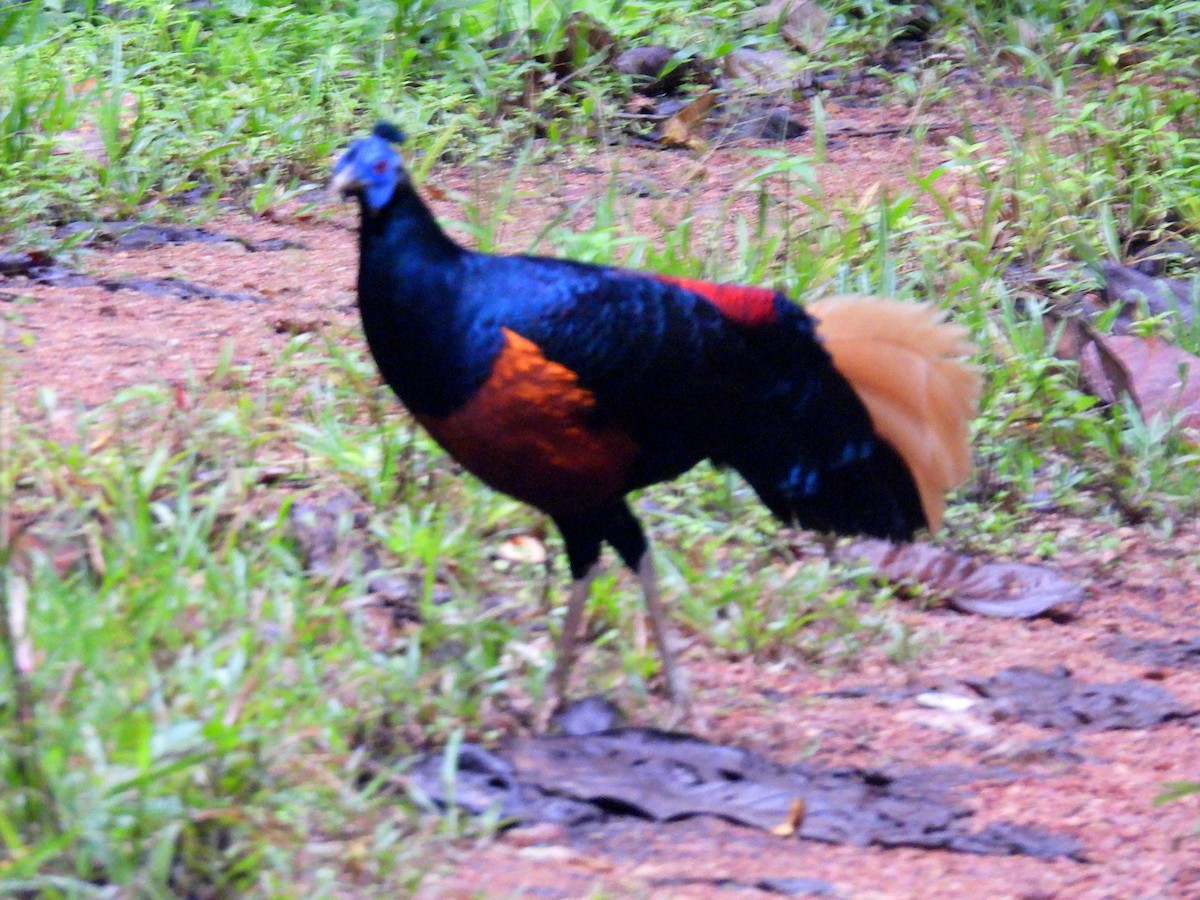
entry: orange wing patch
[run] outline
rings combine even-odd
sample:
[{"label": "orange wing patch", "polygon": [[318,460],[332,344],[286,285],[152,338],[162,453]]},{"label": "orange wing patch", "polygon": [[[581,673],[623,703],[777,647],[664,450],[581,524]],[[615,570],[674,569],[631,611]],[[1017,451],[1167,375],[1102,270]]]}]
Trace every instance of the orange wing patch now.
[{"label": "orange wing patch", "polygon": [[446,417],[417,416],[418,420],[450,454],[476,476],[493,487],[556,516],[567,516],[589,509],[623,494],[627,472],[639,451],[630,436],[615,428],[594,429],[586,421],[595,404],[594,395],[579,385],[575,372],[546,358],[535,343],[505,328],[506,342],[486,383],[462,408]]},{"label": "orange wing patch", "polygon": [[676,285],[704,297],[714,304],[730,320],[749,326],[769,324],[776,320],[775,303],[777,293],[770,289],[717,283],[679,277],[656,275],[659,280]]}]

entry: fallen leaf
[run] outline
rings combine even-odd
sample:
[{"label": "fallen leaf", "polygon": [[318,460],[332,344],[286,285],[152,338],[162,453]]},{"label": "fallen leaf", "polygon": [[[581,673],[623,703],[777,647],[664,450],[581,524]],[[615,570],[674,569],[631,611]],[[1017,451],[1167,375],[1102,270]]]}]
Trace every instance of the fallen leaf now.
[{"label": "fallen leaf", "polygon": [[751,29],[778,22],[781,35],[792,45],[803,52],[812,53],[824,46],[826,33],[831,19],[831,15],[811,0],[774,0],[766,5],[751,11],[744,16],[742,22],[744,28]]},{"label": "fallen leaf", "polygon": [[792,115],[792,111],[786,106],[769,107],[756,104],[749,104],[730,117],[727,126],[728,136],[732,139],[748,138],[762,140],[780,141],[792,139],[803,135],[807,130],[807,126]]},{"label": "fallen leaf", "polygon": [[1111,262],[1105,265],[1103,294],[1107,303],[1138,307],[1143,304],[1151,316],[1172,314],[1177,315],[1184,325],[1190,326],[1195,318],[1196,299],[1200,290],[1200,285],[1194,280],[1150,276],[1134,268]]},{"label": "fallen leaf", "polygon": [[925,543],[898,545],[883,540],[867,539],[853,542],[837,552],[840,559],[865,561],[887,580],[901,584],[918,585],[946,598],[950,605],[962,611],[995,617],[1032,618],[1056,606],[1080,603],[1084,598],[1083,588],[1048,567],[1012,562],[986,562]]},{"label": "fallen leaf", "polygon": [[328,320],[312,318],[294,318],[287,315],[274,320],[272,327],[276,334],[300,335],[319,332],[323,325],[328,325]]},{"label": "fallen leaf", "polygon": [[697,56],[680,57],[680,51],[670,47],[656,45],[628,49],[616,57],[613,65],[616,70],[635,79],[636,90],[642,95],[653,96],[675,93],[686,82],[712,84],[714,63]]},{"label": "fallen leaf", "polygon": [[705,148],[705,143],[695,132],[715,105],[717,98],[716,93],[710,90],[703,93],[665,122],[662,127],[660,142],[667,147],[690,149],[700,151]]},{"label": "fallen leaf", "polygon": [[792,803],[787,817],[784,821],[770,829],[773,834],[782,837],[789,837],[795,834],[803,823],[806,807],[803,798],[796,798]]},{"label": "fallen leaf", "polygon": [[1125,395],[1132,395],[1132,384],[1130,372],[1119,357],[1113,353],[1104,337],[1094,330],[1082,315],[1055,316],[1052,312],[1047,318],[1047,326],[1056,328],[1060,332],[1054,354],[1060,358],[1078,361],[1080,368],[1080,376],[1086,388],[1107,403],[1116,403]]},{"label": "fallen leaf", "polygon": [[[1200,358],[1158,337],[1144,337],[1133,335],[1112,335],[1093,342],[1092,346],[1084,349],[1081,359],[1081,376],[1088,388],[1108,402],[1114,402],[1122,393],[1129,392],[1143,418],[1148,421],[1160,416],[1179,417],[1179,424],[1186,438],[1193,443],[1200,443]],[[1106,371],[1101,375],[1098,355],[1101,345],[1118,360],[1128,373],[1128,390],[1115,391]]]},{"label": "fallen leaf", "polygon": [[576,11],[568,17],[564,31],[564,46],[554,56],[551,62],[551,69],[560,82],[576,76],[597,58],[610,63],[616,55],[614,36],[605,25],[587,13]]},{"label": "fallen leaf", "polygon": [[748,88],[770,94],[790,93],[794,90],[805,65],[803,59],[793,53],[783,50],[760,51],[744,48],[729,52],[722,60],[726,77],[742,82]]}]

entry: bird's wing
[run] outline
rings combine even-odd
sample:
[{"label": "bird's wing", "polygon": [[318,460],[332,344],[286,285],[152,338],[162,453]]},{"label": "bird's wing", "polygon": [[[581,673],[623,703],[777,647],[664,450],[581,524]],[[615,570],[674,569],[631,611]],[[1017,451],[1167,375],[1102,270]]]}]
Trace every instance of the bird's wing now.
[{"label": "bird's wing", "polygon": [[723,413],[749,388],[754,356],[737,328],[708,300],[683,288],[637,273],[543,258],[511,257],[489,268],[488,296],[511,298],[488,307],[499,323],[537,347],[546,359],[571,371],[590,396],[589,422],[596,428],[619,427],[629,434],[642,451],[630,487],[672,477],[719,450]]}]

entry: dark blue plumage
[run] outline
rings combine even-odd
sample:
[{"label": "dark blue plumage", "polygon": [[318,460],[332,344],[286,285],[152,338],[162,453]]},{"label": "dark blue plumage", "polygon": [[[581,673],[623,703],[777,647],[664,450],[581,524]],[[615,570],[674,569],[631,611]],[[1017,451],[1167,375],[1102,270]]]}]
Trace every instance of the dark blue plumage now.
[{"label": "dark blue plumage", "polygon": [[[769,291],[680,281],[557,259],[479,254],[463,249],[446,236],[413,189],[394,146],[399,132],[382,124],[373,135],[353,145],[335,167],[334,186],[359,198],[362,209],[358,292],[364,332],[382,374],[404,403],[461,462],[494,486],[546,510],[562,531],[575,578],[584,586],[605,540],[638,572],[648,565],[646,539],[623,498],[628,491],[675,476],[706,458],[739,470],[777,517],[816,529],[903,539],[927,523],[914,478],[896,451],[876,433],[864,404],[837,370],[814,333],[814,322],[797,304]],[[559,667],[569,665],[569,613]],[[664,657],[672,692],[678,687]]]}]

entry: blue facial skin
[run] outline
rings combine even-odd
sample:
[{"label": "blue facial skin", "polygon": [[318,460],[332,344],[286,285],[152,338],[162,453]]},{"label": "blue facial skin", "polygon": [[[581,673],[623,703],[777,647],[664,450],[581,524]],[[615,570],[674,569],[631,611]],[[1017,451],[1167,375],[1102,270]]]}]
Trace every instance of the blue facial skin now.
[{"label": "blue facial skin", "polygon": [[389,140],[374,134],[354,143],[335,164],[333,172],[333,187],[344,192],[357,191],[362,196],[365,209],[374,215],[386,206],[391,199],[398,185],[407,181],[402,157]]}]

